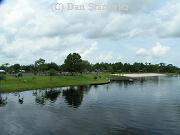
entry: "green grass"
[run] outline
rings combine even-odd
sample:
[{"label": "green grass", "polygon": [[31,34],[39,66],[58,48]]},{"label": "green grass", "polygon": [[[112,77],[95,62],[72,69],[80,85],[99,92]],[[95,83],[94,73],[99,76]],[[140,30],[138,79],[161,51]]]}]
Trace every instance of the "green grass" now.
[{"label": "green grass", "polygon": [[[1,81],[0,84],[0,92],[13,92],[31,90],[45,88],[51,88],[67,86],[83,85],[98,84],[107,83],[108,81],[108,74],[102,73],[104,74],[99,74],[98,76],[94,74],[85,74],[77,76],[53,76],[50,80],[50,76],[25,76],[20,79],[10,76],[6,76],[6,81]],[[94,79],[95,76],[97,76],[97,79]],[[100,76],[102,77],[99,77]]]}]

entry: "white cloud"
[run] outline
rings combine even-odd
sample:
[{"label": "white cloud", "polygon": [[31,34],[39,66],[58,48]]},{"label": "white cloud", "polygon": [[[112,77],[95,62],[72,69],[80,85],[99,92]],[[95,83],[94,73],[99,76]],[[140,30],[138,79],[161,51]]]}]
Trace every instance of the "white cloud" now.
[{"label": "white cloud", "polygon": [[139,48],[136,52],[137,55],[140,56],[146,57],[149,56],[149,53],[147,49],[143,48]]},{"label": "white cloud", "polygon": [[170,47],[166,46],[163,45],[158,42],[159,43],[155,43],[157,44],[151,48],[139,48],[136,52],[137,55],[143,57],[153,58],[154,59],[163,57],[167,55],[170,50]]},{"label": "white cloud", "polygon": [[155,32],[158,36],[163,37],[178,37],[179,39],[180,35],[180,1],[178,0],[172,0],[174,1],[169,1],[157,11],[153,13],[155,14],[154,18],[155,17],[157,21],[156,22],[156,23],[158,25],[154,26]]},{"label": "white cloud", "polygon": [[151,51],[149,52],[152,52],[152,56],[158,58],[164,56],[169,52],[170,48],[171,47],[161,45],[160,43],[157,43],[156,46],[152,47]]},{"label": "white cloud", "polygon": [[94,50],[95,52],[98,48],[97,47],[97,42],[94,42],[90,47],[86,48],[87,49],[83,52],[81,52],[82,57],[86,59],[88,59],[88,57],[94,54]]},{"label": "white cloud", "polygon": [[[164,2],[161,6],[157,6],[159,2],[152,0],[123,0],[120,2],[117,0],[112,1],[108,0],[99,1],[95,0],[88,0],[84,1],[80,0],[71,0],[63,1],[64,4],[70,2],[78,4],[96,3],[97,4],[108,4],[112,5],[117,4],[125,4],[129,5],[129,11],[124,12],[120,11],[77,11],[51,12],[51,4],[57,0],[48,1],[50,0],[14,0],[10,1],[6,0],[4,4],[0,8],[0,18],[1,22],[0,29],[0,50],[1,62],[7,62],[14,63],[19,62],[28,64],[42,56],[49,61],[54,61],[61,64],[67,54],[73,52],[78,52],[82,54],[82,57],[94,62],[109,61],[116,61],[120,54],[115,55],[111,49],[103,46],[102,41],[106,40],[110,44],[115,40],[120,41],[125,38],[148,37],[180,37],[180,18],[180,2],[177,0],[169,2]],[[145,48],[140,48],[136,53],[141,56],[148,57],[158,58],[166,55],[170,48],[159,44],[150,49],[150,51]],[[154,7],[153,10],[150,8]]]}]

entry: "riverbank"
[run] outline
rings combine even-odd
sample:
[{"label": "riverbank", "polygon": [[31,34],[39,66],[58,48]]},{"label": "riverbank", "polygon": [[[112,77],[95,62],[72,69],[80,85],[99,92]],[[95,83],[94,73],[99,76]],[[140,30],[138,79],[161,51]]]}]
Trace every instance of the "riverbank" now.
[{"label": "riverbank", "polygon": [[95,85],[109,83],[109,79],[108,78],[109,74],[104,74],[99,74],[98,75],[94,74],[86,74],[74,76],[52,76],[54,77],[46,76],[23,76],[22,78],[18,79],[14,77],[10,76],[6,76],[6,81],[1,81],[0,86],[0,92],[14,92],[31,90],[38,89],[50,88],[61,87],[70,86],[89,85]]},{"label": "riverbank", "polygon": [[111,81],[132,81],[138,79],[138,78],[147,77],[166,76],[166,74],[150,73],[146,73],[126,74],[113,74],[105,73],[102,73],[98,74],[87,74],[72,76],[35,76],[31,75],[27,76],[23,76],[22,78],[18,79],[14,77],[10,76],[6,76],[6,81],[1,81],[0,84],[0,92],[14,92],[31,90],[38,89],[54,88],[59,87],[73,86],[88,85],[95,85],[106,84],[110,82]]}]

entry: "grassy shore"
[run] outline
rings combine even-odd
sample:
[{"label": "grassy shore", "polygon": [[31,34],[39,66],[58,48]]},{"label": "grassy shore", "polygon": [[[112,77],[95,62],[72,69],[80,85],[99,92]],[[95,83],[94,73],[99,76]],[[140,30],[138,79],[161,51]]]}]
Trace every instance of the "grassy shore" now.
[{"label": "grassy shore", "polygon": [[[23,76],[22,78],[18,79],[14,77],[10,76],[6,76],[6,81],[1,81],[0,84],[0,92],[14,92],[31,90],[38,89],[53,88],[57,87],[72,86],[85,85],[102,84],[109,83],[109,80],[114,81],[128,81],[135,78],[123,76],[124,74],[117,75],[113,75],[109,73],[101,73],[99,74],[85,74],[73,76],[51,76],[53,77],[47,76],[32,76],[34,75]],[[170,75],[172,75],[171,73]]]},{"label": "grassy shore", "polygon": [[86,74],[75,76],[52,76],[54,77],[46,76],[23,76],[22,78],[18,79],[14,77],[10,76],[6,76],[6,81],[1,81],[0,84],[0,92],[13,92],[30,90],[47,88],[51,88],[67,86],[83,85],[98,84],[108,83],[109,82],[108,78],[108,74],[102,73],[104,74],[93,75],[95,74]]}]

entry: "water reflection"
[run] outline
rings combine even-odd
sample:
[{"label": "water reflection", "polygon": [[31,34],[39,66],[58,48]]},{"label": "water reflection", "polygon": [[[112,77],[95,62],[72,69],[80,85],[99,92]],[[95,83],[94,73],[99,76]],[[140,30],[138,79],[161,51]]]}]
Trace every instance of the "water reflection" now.
[{"label": "water reflection", "polygon": [[35,102],[39,104],[44,105],[46,104],[46,101],[51,101],[49,102],[55,103],[57,99],[61,92],[60,88],[59,90],[53,89],[49,89],[51,90],[36,90],[32,92],[33,96],[35,96]]},{"label": "water reflection", "polygon": [[19,104],[23,104],[24,103],[24,99],[23,94],[19,93],[18,93],[18,100]]},{"label": "water reflection", "polygon": [[161,77],[163,78],[143,79],[139,81],[135,80],[133,82],[117,81],[109,84],[96,86],[89,86],[69,87],[50,89],[29,91],[17,93],[12,93],[6,94],[0,93],[0,118],[3,124],[0,125],[1,134],[4,135],[8,134],[21,135],[25,134],[29,135],[36,134],[41,134],[46,135],[53,134],[72,135],[76,134],[81,135],[86,134],[91,135],[95,134],[112,135],[132,135],[161,134],[180,135],[180,129],[180,77]]},{"label": "water reflection", "polygon": [[0,93],[0,107],[2,107],[6,106],[7,102],[7,97],[3,97]]},{"label": "water reflection", "polygon": [[135,85],[140,84],[138,85],[144,86],[142,85],[147,85],[145,84],[150,82],[157,85],[161,82],[158,81],[163,80],[161,77],[140,77],[142,78],[137,78],[132,81],[124,80],[126,81],[111,81],[111,83],[118,84],[119,87],[122,88],[128,88],[128,86]]},{"label": "water reflection", "polygon": [[84,92],[87,92],[88,91],[90,87],[86,86],[80,86],[78,87],[71,87],[63,91],[63,96],[68,104],[73,107],[76,108],[78,108],[81,104],[83,100]]},{"label": "water reflection", "polygon": [[[54,88],[43,90],[38,90],[30,91],[27,93],[32,93],[33,97],[35,97],[34,102],[41,105],[45,105],[48,103],[54,103],[60,98],[64,99],[65,103],[68,104],[69,107],[77,108],[82,104],[83,100],[84,94],[87,94],[90,88],[99,89],[99,85],[94,85],[92,86],[76,86],[60,88]],[[143,78],[136,80],[132,81],[114,81],[110,83],[112,84],[116,84],[120,87],[118,88],[127,88],[128,86],[135,85],[138,83],[143,86],[146,81],[151,81],[155,84],[159,84],[159,77],[155,77],[151,78]],[[8,103],[8,97],[10,94],[1,94],[0,92],[0,107],[5,107]],[[17,92],[12,94],[16,97],[19,104],[23,104],[24,102],[26,97],[22,96],[24,95],[22,94],[27,92]],[[109,85],[106,85],[106,89],[108,90],[109,89]]]},{"label": "water reflection", "polygon": [[56,90],[50,89],[52,90],[46,91],[45,92],[45,96],[44,94],[45,99],[50,100],[52,102],[56,102],[57,99],[61,92],[62,91]]},{"label": "water reflection", "polygon": [[[90,86],[79,86],[75,87],[72,87],[58,88],[43,90],[38,90],[30,91],[27,93],[32,93],[32,96],[35,97],[34,102],[38,104],[45,105],[50,102],[51,103],[55,103],[58,99],[59,98],[64,98],[65,102],[71,107],[78,108],[81,104],[82,103],[84,94],[87,93],[90,88]],[[13,93],[14,97],[16,97],[19,104],[23,104],[26,97],[22,96],[24,95],[22,94],[27,92],[22,92],[20,93]],[[8,103],[8,96],[11,94],[7,94],[7,96],[5,97],[1,95],[3,94],[0,94],[0,106],[3,107]]]},{"label": "water reflection", "polygon": [[137,128],[126,128],[122,129],[116,130],[111,134],[116,135],[149,135],[150,133],[144,130]]}]

